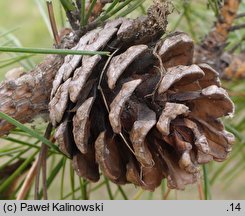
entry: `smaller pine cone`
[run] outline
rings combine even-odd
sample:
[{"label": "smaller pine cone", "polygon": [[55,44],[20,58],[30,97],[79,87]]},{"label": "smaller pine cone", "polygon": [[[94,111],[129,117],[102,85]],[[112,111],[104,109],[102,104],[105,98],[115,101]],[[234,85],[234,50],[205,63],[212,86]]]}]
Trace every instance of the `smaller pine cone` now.
[{"label": "smaller pine cone", "polygon": [[97,28],[84,35],[73,49],[86,50],[103,50],[116,51],[110,58],[97,55],[89,57],[85,56],[69,55],[65,57],[65,61],[59,70],[53,83],[53,88],[49,105],[51,121],[56,128],[55,137],[60,149],[65,155],[73,160],[73,167],[78,175],[94,182],[98,181],[100,177],[100,171],[113,182],[117,184],[132,183],[147,190],[153,190],[160,185],[162,179],[167,178],[169,188],[183,189],[188,184],[195,183],[199,177],[199,166],[213,160],[222,161],[226,159],[230,151],[234,136],[225,130],[220,118],[224,116],[231,115],[234,111],[234,106],[226,92],[221,86],[218,73],[206,64],[192,64],[193,54],[193,42],[189,36],[184,33],[178,32],[172,34],[163,39],[158,36],[138,41],[132,40],[127,44],[123,39],[134,22],[128,19],[120,19],[108,23],[102,28]]}]

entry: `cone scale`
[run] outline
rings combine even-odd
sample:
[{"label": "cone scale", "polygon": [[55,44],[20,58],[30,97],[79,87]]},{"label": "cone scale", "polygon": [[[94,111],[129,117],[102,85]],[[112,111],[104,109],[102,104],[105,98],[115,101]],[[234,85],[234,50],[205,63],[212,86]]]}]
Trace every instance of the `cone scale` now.
[{"label": "cone scale", "polygon": [[[100,171],[113,182],[117,184],[131,183],[147,190],[153,190],[160,185],[162,179],[167,178],[169,188],[184,189],[185,185],[195,183],[200,176],[199,166],[213,160],[222,161],[228,157],[235,136],[225,130],[220,118],[231,115],[234,111],[234,106],[226,92],[221,86],[218,73],[206,64],[193,64],[193,42],[187,34],[180,32],[173,33],[161,39],[167,23],[158,23],[160,15],[156,15],[151,8],[148,12],[148,16],[140,20],[133,20],[122,18],[109,22],[103,26],[93,30],[84,35],[73,49],[95,51],[100,50],[109,51],[114,54],[110,57],[94,56],[66,56],[64,63],[58,71],[54,80],[49,106],[51,123],[56,127],[55,137],[61,151],[67,156],[72,159],[73,167],[78,175],[93,182],[99,181]],[[138,28],[138,34],[132,33],[129,29],[135,29],[137,22],[141,22]],[[153,28],[150,20],[156,23]]]}]

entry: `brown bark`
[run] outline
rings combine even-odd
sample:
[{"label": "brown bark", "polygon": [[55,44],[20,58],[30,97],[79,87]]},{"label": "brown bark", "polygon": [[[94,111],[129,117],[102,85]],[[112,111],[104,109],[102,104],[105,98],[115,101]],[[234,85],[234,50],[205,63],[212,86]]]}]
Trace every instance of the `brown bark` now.
[{"label": "brown bark", "polygon": [[[0,85],[0,111],[6,114],[23,123],[29,122],[32,119],[39,114],[48,112],[48,104],[51,90],[52,86],[52,82],[57,71],[63,62],[63,57],[56,55],[48,55],[43,62],[36,66],[33,70],[26,74],[15,80],[9,80],[3,81]],[[0,118],[0,136],[8,133],[8,132],[15,127],[6,121]]]},{"label": "brown bark", "polygon": [[214,31],[210,33],[209,37],[213,37],[214,38],[220,43],[225,43],[227,39],[228,35],[234,20],[236,17],[239,6],[241,1],[239,0],[227,0],[224,2],[224,6],[221,8],[220,12],[220,16],[217,23],[216,23]]},{"label": "brown bark", "polygon": [[232,25],[236,17],[239,6],[241,1],[239,0],[225,0],[223,5],[220,9],[220,13],[216,23],[215,24],[213,28],[209,33],[204,39],[199,46],[196,47],[195,52],[195,57],[194,61],[198,63],[202,63],[205,62],[207,63],[215,69],[220,72],[221,76],[225,68],[224,66],[228,66],[222,64],[222,56],[224,53],[224,49],[226,45],[229,33]]}]

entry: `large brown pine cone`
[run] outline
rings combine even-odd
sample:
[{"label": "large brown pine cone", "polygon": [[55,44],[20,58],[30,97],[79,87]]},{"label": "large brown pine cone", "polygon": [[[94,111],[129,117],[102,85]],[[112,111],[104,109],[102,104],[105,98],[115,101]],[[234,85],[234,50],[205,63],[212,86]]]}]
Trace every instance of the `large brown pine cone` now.
[{"label": "large brown pine cone", "polygon": [[235,107],[224,89],[220,87],[219,74],[206,64],[197,65],[192,63],[193,53],[193,41],[184,33],[176,32],[160,40],[163,31],[157,27],[150,32],[150,38],[142,34],[142,28],[137,32],[130,33],[130,29],[135,29],[135,20],[119,19],[107,23],[104,27],[93,30],[84,35],[73,49],[88,50],[105,50],[114,52],[112,56],[66,56],[64,64],[59,70],[53,83],[53,88],[49,105],[52,124],[56,127],[55,137],[62,152],[73,160],[73,167],[78,175],[94,182],[98,181],[100,177],[100,171],[113,182],[117,184],[132,183],[148,190],[153,190],[160,185],[163,178],[167,178],[169,188],[183,189],[187,185],[196,182],[199,177],[199,166],[213,160],[224,161],[231,150],[231,145],[234,139],[233,135],[225,131],[222,123],[219,118],[233,113]]}]

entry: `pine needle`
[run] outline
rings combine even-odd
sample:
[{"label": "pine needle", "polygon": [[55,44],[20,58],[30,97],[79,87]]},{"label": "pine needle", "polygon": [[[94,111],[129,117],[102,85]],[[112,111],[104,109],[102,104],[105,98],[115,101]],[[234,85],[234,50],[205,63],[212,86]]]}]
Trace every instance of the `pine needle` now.
[{"label": "pine needle", "polygon": [[56,54],[69,55],[67,54],[74,55],[108,55],[111,53],[104,51],[84,51],[80,50],[62,49],[57,49],[39,48],[29,48],[11,47],[0,47],[0,52],[8,52],[21,53],[25,53],[42,54]]}]

